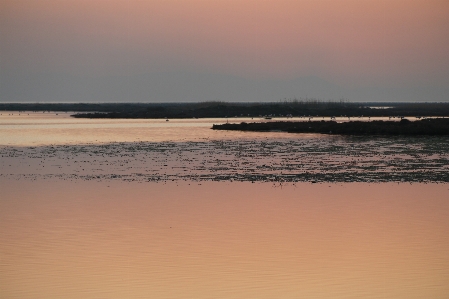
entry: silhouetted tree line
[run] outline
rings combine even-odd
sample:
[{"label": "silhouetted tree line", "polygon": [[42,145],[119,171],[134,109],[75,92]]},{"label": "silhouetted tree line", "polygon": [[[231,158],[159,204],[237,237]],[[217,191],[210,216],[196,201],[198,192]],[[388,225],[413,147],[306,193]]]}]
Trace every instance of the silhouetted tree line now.
[{"label": "silhouetted tree line", "polygon": [[[64,104],[48,103],[22,104],[14,103],[0,104],[0,110],[7,111],[43,111],[74,112],[74,117],[87,118],[190,118],[195,117],[199,118],[212,117],[234,117],[285,116],[289,115],[294,116],[346,116],[350,117],[369,116],[449,116],[449,103],[362,103],[348,102],[344,100],[336,101],[322,101],[314,99],[294,99],[268,103],[240,103],[218,102],[183,103],[100,103],[96,104],[84,103],[72,103]],[[372,109],[371,106],[387,106],[393,108],[385,109]]]}]

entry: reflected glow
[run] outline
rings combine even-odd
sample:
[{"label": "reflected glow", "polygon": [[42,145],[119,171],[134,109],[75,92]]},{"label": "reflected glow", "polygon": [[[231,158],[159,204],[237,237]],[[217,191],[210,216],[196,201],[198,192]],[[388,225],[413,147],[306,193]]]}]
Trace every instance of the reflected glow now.
[{"label": "reflected glow", "polygon": [[0,298],[112,298],[400,298],[445,298],[449,291],[449,184],[399,183],[287,183],[282,179],[303,173],[325,173],[324,182],[341,178],[351,180],[381,180],[383,172],[392,174],[391,180],[447,182],[447,150],[445,138],[346,138],[300,134],[225,132],[209,130],[215,119],[166,120],[102,120],[74,119],[66,115],[30,113],[30,115],[0,115]]},{"label": "reflected glow", "polygon": [[295,187],[274,188],[269,184],[233,183],[130,183],[55,182],[3,181],[0,208],[0,252],[1,256],[0,279],[4,298],[211,298],[372,298],[442,298],[449,293],[449,237],[449,193],[447,185],[401,184],[300,184]]},{"label": "reflected glow", "polygon": [[[0,145],[17,146],[34,146],[58,144],[77,144],[123,142],[149,141],[153,142],[168,141],[184,141],[203,140],[207,138],[216,139],[221,139],[225,137],[238,138],[249,135],[241,132],[220,132],[211,130],[212,125],[226,122],[226,119],[171,119],[167,121],[163,119],[81,119],[71,118],[69,114],[29,113],[16,114],[10,116],[3,112],[0,118]],[[250,118],[229,118],[229,122],[255,121]],[[265,138],[271,136],[266,134],[251,134],[251,138]],[[279,136],[279,133],[272,133],[272,136]]]},{"label": "reflected glow", "polygon": [[[171,119],[167,121],[163,119],[95,119],[73,118],[68,114],[62,113],[27,113],[7,112],[3,111],[0,116],[0,146],[32,146],[74,144],[97,144],[119,142],[131,142],[146,141],[150,142],[173,141],[195,141],[208,139],[212,140],[250,138],[307,138],[312,135],[316,137],[316,134],[293,134],[274,132],[265,132],[261,133],[253,132],[223,131],[211,131],[212,124],[221,124],[228,121],[233,123],[267,121],[262,118],[241,118],[231,117],[227,119],[221,118],[189,119]],[[386,117],[358,118],[336,117],[336,121],[341,122],[352,120],[362,121],[383,120],[399,120],[399,118],[393,119]],[[270,121],[308,121],[309,117],[297,118],[276,117]],[[330,120],[330,117],[311,117],[312,121]],[[410,116],[412,121],[417,119]]]}]

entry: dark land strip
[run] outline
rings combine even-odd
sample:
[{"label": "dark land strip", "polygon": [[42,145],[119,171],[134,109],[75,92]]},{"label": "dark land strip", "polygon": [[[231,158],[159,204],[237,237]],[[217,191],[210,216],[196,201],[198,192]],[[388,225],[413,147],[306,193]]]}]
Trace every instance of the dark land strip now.
[{"label": "dark land strip", "polygon": [[166,118],[213,118],[236,117],[283,117],[287,116],[296,117],[330,117],[334,116],[359,117],[363,116],[370,117],[401,117],[412,116],[416,117],[437,116],[449,116],[449,103],[363,103],[359,102],[331,101],[326,102],[312,99],[304,100],[289,100],[281,102],[261,103],[240,103],[218,102],[183,103],[73,103],[68,104],[58,103],[38,103],[32,104],[8,103],[0,104],[0,111],[31,111],[66,112],[75,113],[71,116],[78,118],[145,118],[151,119]]},{"label": "dark land strip", "polygon": [[449,135],[449,118],[440,118],[438,119],[425,119],[413,122],[406,119],[399,121],[371,121],[367,122],[359,121],[353,121],[338,123],[335,121],[316,121],[290,122],[262,122],[233,124],[229,123],[218,125],[213,125],[212,129],[219,130],[258,131],[256,132],[275,131],[294,133],[314,133],[329,134],[352,135]]}]

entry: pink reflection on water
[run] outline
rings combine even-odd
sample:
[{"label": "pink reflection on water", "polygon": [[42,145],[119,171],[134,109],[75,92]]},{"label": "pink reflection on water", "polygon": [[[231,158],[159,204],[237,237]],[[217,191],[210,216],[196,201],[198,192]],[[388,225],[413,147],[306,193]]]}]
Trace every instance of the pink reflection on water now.
[{"label": "pink reflection on water", "polygon": [[[289,133],[255,133],[216,131],[211,130],[212,125],[226,122],[224,118],[194,119],[172,119],[167,122],[165,119],[89,119],[73,118],[68,114],[42,113],[22,113],[14,112],[13,115],[0,115],[0,146],[32,146],[74,144],[99,144],[115,142],[135,142],[144,141],[149,142],[172,141],[190,141],[212,139],[212,140],[225,138],[230,139],[250,137],[251,138],[284,137],[293,137]],[[256,121],[261,119],[241,118],[235,118],[229,122]]]},{"label": "pink reflection on water", "polygon": [[[292,134],[276,132],[266,132],[260,133],[254,132],[222,131],[211,131],[212,124],[221,124],[228,121],[232,123],[249,122],[284,121],[309,121],[309,117],[297,117],[291,118],[279,117],[268,120],[260,117],[248,118],[241,117],[237,118],[173,119],[166,121],[166,119],[96,119],[74,118],[70,117],[70,113],[13,112],[3,111],[0,116],[0,146],[34,146],[72,144],[99,144],[115,142],[137,142],[186,141],[254,138],[260,139],[267,138],[306,138],[311,135],[316,138],[317,134]],[[399,118],[377,117],[370,118],[366,117],[350,118],[357,121],[388,120],[400,120]],[[331,117],[313,117],[311,121],[331,120]],[[339,122],[349,121],[348,117],[340,116],[334,119]],[[417,120],[414,118],[407,118],[411,120]]]},{"label": "pink reflection on water", "polygon": [[1,256],[0,279],[4,298],[182,298],[443,298],[449,291],[449,237],[449,188],[447,184],[308,184],[286,185],[281,188],[268,183],[235,183],[191,182],[155,183],[31,181],[1,180],[0,218]]}]

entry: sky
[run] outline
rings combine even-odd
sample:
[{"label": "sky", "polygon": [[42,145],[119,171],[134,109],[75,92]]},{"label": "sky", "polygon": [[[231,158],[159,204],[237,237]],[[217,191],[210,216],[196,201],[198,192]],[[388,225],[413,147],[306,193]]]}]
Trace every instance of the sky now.
[{"label": "sky", "polygon": [[449,1],[445,0],[0,0],[0,102],[174,102],[235,101],[246,102],[312,98],[324,100],[373,101],[385,102],[394,101],[449,102]]}]

